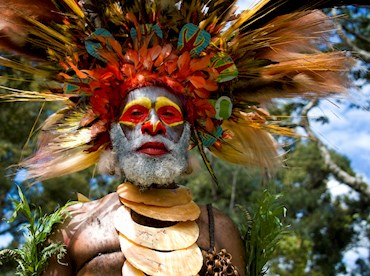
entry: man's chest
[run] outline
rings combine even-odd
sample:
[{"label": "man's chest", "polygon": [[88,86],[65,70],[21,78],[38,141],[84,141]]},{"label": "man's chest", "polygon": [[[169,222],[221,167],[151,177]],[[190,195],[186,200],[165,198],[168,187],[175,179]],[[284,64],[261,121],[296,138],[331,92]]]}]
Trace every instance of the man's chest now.
[{"label": "man's chest", "polygon": [[[114,225],[114,216],[120,206],[119,204],[113,208],[98,210],[100,209],[96,209],[93,214],[80,224],[70,240],[68,246],[68,252],[71,262],[71,264],[76,275],[121,275],[122,267],[125,261],[125,257],[121,250],[119,235]],[[197,244],[203,248],[209,246],[208,242],[208,231],[201,231]],[[70,227],[72,227],[73,221],[72,219]]]}]

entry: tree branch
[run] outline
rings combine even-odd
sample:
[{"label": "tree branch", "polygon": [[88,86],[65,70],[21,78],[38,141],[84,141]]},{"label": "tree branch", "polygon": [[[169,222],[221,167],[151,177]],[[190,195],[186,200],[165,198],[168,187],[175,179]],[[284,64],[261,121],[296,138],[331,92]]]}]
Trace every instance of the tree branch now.
[{"label": "tree branch", "polygon": [[370,39],[369,39],[366,37],[348,28],[344,25],[341,25],[344,31],[351,34],[360,40],[365,43],[370,44]]},{"label": "tree branch", "polygon": [[360,177],[356,176],[352,176],[342,169],[334,162],[328,149],[322,142],[315,134],[311,129],[309,120],[307,115],[309,111],[317,105],[319,101],[315,99],[309,102],[302,110],[301,125],[305,130],[309,138],[317,144],[320,153],[333,176],[340,182],[348,186],[362,195],[364,199],[368,202],[370,202],[370,188],[368,184]]},{"label": "tree branch", "polygon": [[[346,35],[341,24],[337,22],[336,21],[336,26],[338,34],[339,34],[343,41],[347,46],[349,48],[354,52],[362,59],[366,62],[370,62],[370,53],[360,48],[350,40],[348,36],[346,36]],[[332,10],[333,15],[336,16],[337,14],[337,10],[338,9],[334,8]]]}]

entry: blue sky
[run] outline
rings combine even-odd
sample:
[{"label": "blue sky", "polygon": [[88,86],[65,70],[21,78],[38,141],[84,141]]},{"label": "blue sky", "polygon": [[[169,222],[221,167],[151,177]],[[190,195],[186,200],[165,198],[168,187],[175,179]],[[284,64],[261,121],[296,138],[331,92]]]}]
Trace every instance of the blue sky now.
[{"label": "blue sky", "polygon": [[[319,116],[327,116],[329,120],[328,124],[323,125],[320,123],[312,123],[313,129],[319,138],[330,148],[346,156],[351,160],[351,164],[354,170],[368,181],[370,181],[370,113],[363,105],[366,99],[370,100],[370,84],[366,84],[361,91],[349,93],[347,97],[342,99],[345,104],[337,105],[329,100],[323,100],[320,106],[314,110],[308,115],[312,118]],[[352,102],[360,105],[359,109],[348,108],[348,104]]]}]

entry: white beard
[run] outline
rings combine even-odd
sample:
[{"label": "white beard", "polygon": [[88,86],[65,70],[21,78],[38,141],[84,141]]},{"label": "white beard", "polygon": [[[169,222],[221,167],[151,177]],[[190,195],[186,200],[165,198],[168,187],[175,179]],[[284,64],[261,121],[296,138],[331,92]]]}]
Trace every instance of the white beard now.
[{"label": "white beard", "polygon": [[[154,184],[165,186],[173,183],[175,179],[184,173],[188,166],[188,155],[187,151],[190,137],[190,127],[188,123],[186,123],[182,134],[179,141],[175,143],[160,135],[154,136],[144,135],[139,139],[135,139],[131,141],[127,140],[127,139],[119,124],[112,124],[112,127],[110,133],[113,149],[117,157],[119,168],[125,176],[127,180],[140,187],[146,188]],[[148,142],[160,142],[165,145],[169,152],[166,154],[159,156],[152,156],[137,152],[136,150],[141,146]]]}]

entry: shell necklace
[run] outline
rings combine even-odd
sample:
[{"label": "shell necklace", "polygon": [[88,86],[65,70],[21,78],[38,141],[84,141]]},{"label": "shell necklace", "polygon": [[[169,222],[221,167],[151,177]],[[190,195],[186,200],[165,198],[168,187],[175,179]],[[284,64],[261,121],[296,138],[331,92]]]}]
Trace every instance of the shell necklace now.
[{"label": "shell necklace", "polygon": [[[115,227],[119,234],[119,238],[121,249],[125,256],[126,260],[122,269],[122,275],[163,275],[167,276],[176,275],[197,275],[201,269],[203,264],[203,257],[200,249],[196,243],[199,236],[199,228],[195,220],[200,216],[200,208],[192,201],[192,197],[190,189],[183,186],[179,186],[174,189],[150,189],[142,191],[131,183],[126,182],[117,188],[117,192],[123,206],[119,207],[114,218]],[[142,216],[162,222],[170,222],[171,226],[158,228],[139,224],[132,219],[132,211]]]}]

